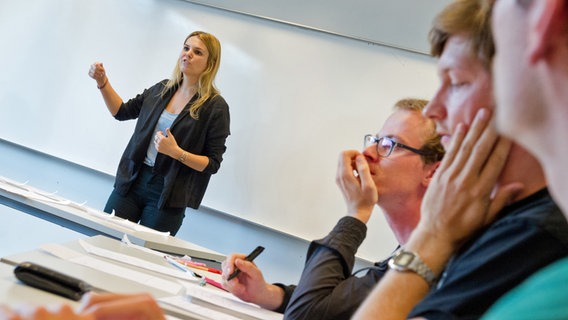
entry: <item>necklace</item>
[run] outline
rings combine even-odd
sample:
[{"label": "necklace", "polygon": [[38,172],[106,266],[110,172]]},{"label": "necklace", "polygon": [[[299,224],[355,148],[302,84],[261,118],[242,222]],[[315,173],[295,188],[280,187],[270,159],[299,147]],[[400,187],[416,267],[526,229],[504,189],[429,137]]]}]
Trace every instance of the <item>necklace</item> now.
[{"label": "necklace", "polygon": [[171,99],[166,107],[166,111],[167,111],[174,114],[179,114],[191,100],[191,98],[195,95],[196,91],[191,90],[188,94],[184,93],[181,89],[178,89]]}]

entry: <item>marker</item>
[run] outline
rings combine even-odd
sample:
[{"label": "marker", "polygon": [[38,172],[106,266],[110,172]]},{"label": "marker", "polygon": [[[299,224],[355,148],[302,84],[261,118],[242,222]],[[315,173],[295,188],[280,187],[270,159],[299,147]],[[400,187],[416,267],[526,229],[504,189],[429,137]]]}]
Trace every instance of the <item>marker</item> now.
[{"label": "marker", "polygon": [[202,276],[195,273],[187,268],[187,267],[171,258],[168,256],[164,256],[164,257],[168,263],[182,271],[188,273],[192,276],[196,278],[202,278]]},{"label": "marker", "polygon": [[[260,246],[257,246],[250,254],[246,256],[244,260],[251,262],[264,250],[264,247]],[[229,281],[236,277],[240,272],[241,271],[237,268],[235,268],[235,269],[231,275],[230,274],[226,281]]]},{"label": "marker", "polygon": [[194,268],[200,270],[206,271],[212,273],[218,274],[222,274],[223,273],[219,270],[212,268],[208,267],[196,266],[190,265],[186,265],[190,268]]},{"label": "marker", "polygon": [[218,288],[228,292],[229,291],[224,288],[223,288],[222,284],[210,278],[206,277],[205,277],[204,281],[202,281],[200,285],[203,286],[206,284],[209,284],[214,286]]},{"label": "marker", "polygon": [[207,264],[206,264],[202,262],[198,262],[194,261],[181,258],[180,261],[183,263],[187,263],[192,265],[199,266],[207,267]]},{"label": "marker", "polygon": [[206,271],[217,274],[223,274],[220,270],[213,268],[208,267],[207,265],[203,263],[199,263],[191,261],[189,261],[181,259],[173,259],[175,260],[181,264],[182,264],[188,267]]}]

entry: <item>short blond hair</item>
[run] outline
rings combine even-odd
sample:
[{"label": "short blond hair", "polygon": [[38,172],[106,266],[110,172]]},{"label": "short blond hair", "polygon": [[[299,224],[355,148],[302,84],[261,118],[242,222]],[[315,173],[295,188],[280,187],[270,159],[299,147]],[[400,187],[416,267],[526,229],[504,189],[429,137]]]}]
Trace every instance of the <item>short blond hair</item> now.
[{"label": "short blond hair", "polygon": [[[425,137],[425,144],[419,149],[425,152],[425,154],[421,156],[425,164],[431,164],[441,160],[445,153],[445,151],[441,143],[441,137],[437,134],[434,121],[427,119],[431,124],[427,137]],[[422,113],[428,102],[428,100],[411,98],[406,98],[400,100],[395,103],[394,108],[396,110],[403,110],[414,111]]]},{"label": "short blond hair", "polygon": [[471,53],[479,59],[487,70],[491,70],[491,62],[495,52],[495,47],[492,35],[491,22],[491,16],[493,4],[496,0],[456,0],[444,8],[434,19],[432,28],[429,33],[429,38],[431,49],[431,54],[436,57],[440,57],[449,38],[456,35],[463,35],[467,37],[469,41]]}]

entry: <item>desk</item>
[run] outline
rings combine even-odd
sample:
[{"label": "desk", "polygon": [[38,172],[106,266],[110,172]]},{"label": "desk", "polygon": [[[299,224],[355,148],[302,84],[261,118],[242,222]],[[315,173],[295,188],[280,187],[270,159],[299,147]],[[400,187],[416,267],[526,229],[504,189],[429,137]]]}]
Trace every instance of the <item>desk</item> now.
[{"label": "desk", "polygon": [[[13,274],[14,266],[9,265],[4,263],[0,263],[0,303],[13,307],[22,306],[42,306],[46,307],[66,304],[74,308],[79,308],[80,302],[67,299],[54,294],[25,285],[18,281]],[[166,319],[172,319],[207,320],[207,318],[182,311],[170,306],[161,306],[166,314]]]},{"label": "desk", "polygon": [[[57,258],[39,250],[35,250],[10,256],[11,258],[2,258],[0,265],[0,301],[5,304],[12,305],[17,305],[21,304],[30,305],[56,305],[65,303],[75,307],[79,306],[79,302],[73,301],[45,291],[39,290],[23,284],[16,279],[13,273],[14,265],[24,261],[29,261],[57,270],[64,270],[64,273],[77,278],[84,279],[92,285],[103,290],[121,293],[131,293],[148,292],[156,298],[169,296],[168,293],[134,282],[118,277],[106,274],[97,270],[75,264]],[[171,306],[162,306],[164,312],[174,318],[202,320],[206,318],[192,314]],[[105,239],[94,239],[103,241]],[[75,241],[72,246],[76,245]]]},{"label": "desk", "polygon": [[[214,292],[228,294],[213,287],[202,288],[197,284],[188,280],[183,281],[175,278],[170,275],[166,275],[140,268],[139,265],[132,265],[118,262],[109,258],[96,257],[97,259],[110,264],[116,269],[125,268],[132,273],[140,272],[164,282],[169,282],[164,286],[169,290],[161,290],[158,281],[152,279],[150,283],[143,283],[118,276],[96,269],[56,257],[43,250],[34,250],[3,257],[1,261],[8,264],[17,264],[25,261],[29,261],[62,272],[76,278],[82,279],[94,287],[107,291],[119,293],[132,293],[147,292],[153,295],[156,299],[178,297],[182,299],[184,293],[192,288],[196,290],[207,291],[206,297]],[[255,316],[244,314],[242,309],[231,309],[229,303],[221,307],[205,300],[198,296],[199,301],[194,304],[194,308],[201,308],[201,313],[193,313],[194,309],[182,309],[177,306],[160,301],[160,305],[168,314],[185,319],[200,319],[209,318],[204,316],[203,309],[210,313],[221,313],[225,315],[213,318],[220,319],[230,317],[241,319],[282,319],[282,315],[255,307]],[[162,254],[150,253],[108,237],[99,235],[82,240],[95,247],[136,258],[142,259],[153,264],[173,268],[163,258]],[[60,246],[81,254],[90,256],[81,244],[79,239]],[[171,290],[171,284],[179,286],[180,291],[176,292]],[[206,271],[196,272],[206,274]]]},{"label": "desk", "polygon": [[35,209],[36,215],[43,215],[42,218],[60,224],[70,224],[82,233],[89,235],[101,234],[121,239],[124,234],[128,235],[131,242],[146,247],[165,252],[189,256],[206,260],[221,261],[225,260],[225,255],[191,243],[175,237],[165,235],[143,226],[132,223],[117,217],[112,217],[100,211],[71,201],[32,187],[23,185],[0,176],[0,201],[12,206],[26,206]]},{"label": "desk", "polygon": [[[83,279],[95,287],[109,292],[124,293],[151,292],[155,297],[159,298],[172,295],[172,293],[154,288],[97,270],[58,258],[42,250],[33,250],[25,252],[19,253],[0,258],[0,260],[6,264],[15,265],[25,261],[36,263],[55,270],[58,270],[78,279]],[[147,259],[152,262],[167,265],[165,261],[145,255],[141,252],[135,252],[135,249],[129,248],[118,241],[101,235],[84,239],[89,243],[99,247],[130,255]],[[88,254],[81,246],[78,241],[74,241],[64,244],[64,246],[83,254]],[[165,277],[157,276],[163,279],[168,279]],[[131,267],[125,264],[124,264],[125,267]],[[112,260],[105,259],[107,262]]]}]

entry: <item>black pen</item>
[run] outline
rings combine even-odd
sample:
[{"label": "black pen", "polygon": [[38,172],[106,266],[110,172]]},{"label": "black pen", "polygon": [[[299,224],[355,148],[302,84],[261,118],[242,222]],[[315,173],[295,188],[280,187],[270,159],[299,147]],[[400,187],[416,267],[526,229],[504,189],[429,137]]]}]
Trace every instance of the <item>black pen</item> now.
[{"label": "black pen", "polygon": [[[246,256],[244,260],[251,262],[264,250],[264,247],[260,246],[257,246],[250,254]],[[231,273],[227,279],[227,281],[229,281],[236,277],[240,272],[241,271],[237,268],[236,267],[232,274]]]}]

